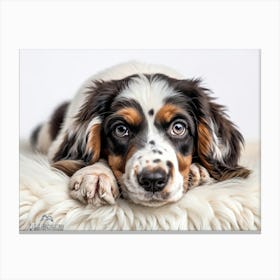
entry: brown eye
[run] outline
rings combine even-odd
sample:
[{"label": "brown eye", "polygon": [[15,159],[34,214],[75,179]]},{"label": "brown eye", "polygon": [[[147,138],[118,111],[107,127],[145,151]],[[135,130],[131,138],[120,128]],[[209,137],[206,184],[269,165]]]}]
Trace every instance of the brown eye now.
[{"label": "brown eye", "polygon": [[127,127],[124,125],[119,125],[115,127],[114,132],[116,136],[121,138],[126,137],[129,135],[129,131]]},{"label": "brown eye", "polygon": [[173,136],[181,137],[185,135],[187,131],[185,122],[181,121],[176,121],[172,123],[170,129],[170,134]]}]

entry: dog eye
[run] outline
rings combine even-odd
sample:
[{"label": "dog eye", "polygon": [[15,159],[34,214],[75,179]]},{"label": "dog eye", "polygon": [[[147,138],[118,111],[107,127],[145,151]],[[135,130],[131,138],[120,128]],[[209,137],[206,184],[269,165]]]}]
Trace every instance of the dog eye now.
[{"label": "dog eye", "polygon": [[172,123],[170,127],[170,133],[171,135],[176,137],[177,136],[181,137],[185,135],[187,130],[186,127],[186,126],[185,122],[181,121],[176,121]]},{"label": "dog eye", "polygon": [[129,131],[127,127],[124,125],[117,125],[114,130],[114,132],[116,136],[121,138],[126,137],[129,135]]}]

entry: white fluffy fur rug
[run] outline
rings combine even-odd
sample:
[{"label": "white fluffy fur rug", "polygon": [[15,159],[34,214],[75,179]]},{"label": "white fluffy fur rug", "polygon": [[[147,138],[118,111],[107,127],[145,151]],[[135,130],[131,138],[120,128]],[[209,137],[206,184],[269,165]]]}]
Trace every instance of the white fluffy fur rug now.
[{"label": "white fluffy fur rug", "polygon": [[205,186],[198,187],[186,193],[182,199],[176,203],[157,208],[150,208],[136,205],[124,200],[119,200],[116,205],[97,208],[90,206],[85,206],[70,198],[68,194],[68,177],[58,171],[51,169],[45,156],[33,153],[28,144],[22,141],[20,149],[20,200],[19,225],[21,231],[28,231],[35,226],[42,225],[45,215],[52,217],[52,221],[48,221],[53,227],[62,225],[64,230],[173,230],[228,230],[232,231],[249,230],[260,231],[260,205],[259,146],[255,144],[247,145],[242,161],[244,165],[255,170],[248,180],[231,180]]}]

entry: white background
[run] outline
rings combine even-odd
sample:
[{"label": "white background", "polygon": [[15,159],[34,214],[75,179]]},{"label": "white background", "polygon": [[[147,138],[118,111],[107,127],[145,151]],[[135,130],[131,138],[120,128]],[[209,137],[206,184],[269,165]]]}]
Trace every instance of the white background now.
[{"label": "white background", "polygon": [[47,120],[52,112],[61,102],[71,99],[83,81],[96,72],[119,63],[135,60],[147,63],[162,64],[173,68],[181,73],[187,78],[203,78],[203,86],[210,88],[213,92],[218,102],[227,106],[230,117],[239,128],[247,141],[258,140],[260,135],[260,52],[256,50],[176,50],[21,50],[20,55],[20,127],[21,137],[26,138],[39,123]]},{"label": "white background", "polygon": [[[279,279],[279,220],[279,95],[279,1],[211,1],[133,2],[47,1],[22,1],[2,1],[1,20],[1,191],[1,275],[3,279],[107,279],[112,278],[125,279],[140,278],[176,279]],[[31,49],[34,48],[76,48],[109,49],[124,48],[169,48],[208,48],[245,48],[262,50],[261,74],[262,142],[262,233],[258,235],[244,234],[234,235],[132,235],[19,235],[18,230],[18,192],[19,86],[19,49]]]}]

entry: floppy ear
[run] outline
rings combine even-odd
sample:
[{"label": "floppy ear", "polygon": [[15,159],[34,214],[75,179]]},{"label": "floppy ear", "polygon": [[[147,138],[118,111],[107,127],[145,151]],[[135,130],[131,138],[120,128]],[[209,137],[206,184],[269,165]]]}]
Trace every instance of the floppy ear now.
[{"label": "floppy ear", "polygon": [[77,126],[75,130],[71,130],[66,132],[63,140],[59,147],[57,152],[54,157],[52,166],[62,171],[69,176],[71,176],[78,170],[87,165],[93,164],[98,161],[100,157],[101,147],[101,124],[97,123],[92,125],[90,122],[86,128],[85,125]]},{"label": "floppy ear", "polygon": [[69,176],[70,176],[82,167],[95,163],[100,159],[102,148],[106,139],[101,140],[102,134],[101,124],[106,117],[110,112],[111,103],[120,91],[127,86],[132,76],[121,80],[101,81],[95,81],[90,84],[80,96],[80,98],[84,98],[81,108],[77,108],[78,113],[74,116],[70,116],[72,122],[68,128],[64,130],[64,134],[62,135],[62,139],[57,148],[52,159],[54,167],[61,170]]},{"label": "floppy ear", "polygon": [[186,110],[192,115],[197,127],[196,136],[196,145],[193,158],[195,159],[206,168],[212,177],[218,180],[223,180],[235,177],[247,178],[251,171],[237,164],[240,156],[241,147],[244,141],[242,135],[228,118],[224,111],[224,107],[213,102],[213,98],[208,95],[209,90],[200,86],[200,80],[179,80],[168,78],[171,84],[177,92],[183,94],[183,99],[179,96],[176,97],[179,107],[183,104]]},{"label": "floppy ear", "polygon": [[244,141],[241,134],[227,117],[224,112],[224,107],[209,101],[209,112],[208,116],[198,118],[197,131],[197,154],[202,165],[207,168],[212,177],[218,180],[224,180],[236,177],[247,178],[251,171],[237,164],[240,156],[241,147]]}]

